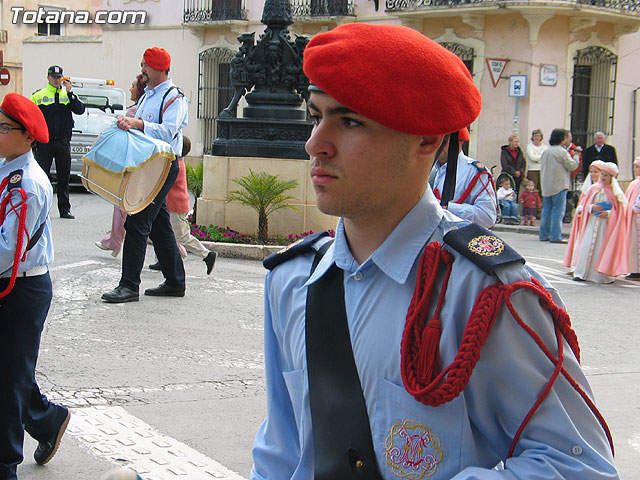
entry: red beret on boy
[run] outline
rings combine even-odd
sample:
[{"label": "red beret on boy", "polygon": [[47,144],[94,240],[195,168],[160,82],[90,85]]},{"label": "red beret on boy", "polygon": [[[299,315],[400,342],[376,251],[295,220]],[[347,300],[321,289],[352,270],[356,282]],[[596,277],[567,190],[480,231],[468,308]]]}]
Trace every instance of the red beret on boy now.
[{"label": "red beret on boy", "polygon": [[467,142],[470,141],[470,133],[468,129],[466,127],[459,131],[459,141],[463,142]]},{"label": "red beret on boy", "polygon": [[157,47],[153,47],[145,50],[143,57],[148,66],[156,70],[161,71],[165,71],[170,69],[171,62],[171,58],[168,52],[162,48]]},{"label": "red beret on boy", "polygon": [[22,125],[31,136],[36,140],[42,143],[49,143],[49,130],[43,115],[39,107],[29,99],[16,93],[8,93],[4,98],[0,106],[0,110],[5,116]]},{"label": "red beret on boy", "polygon": [[389,128],[414,135],[438,135],[456,132],[472,123],[478,117],[481,107],[481,96],[466,66],[456,55],[416,30],[404,26],[381,24],[350,23],[339,26],[330,31],[315,35],[305,48],[303,68],[311,83],[348,108]]}]

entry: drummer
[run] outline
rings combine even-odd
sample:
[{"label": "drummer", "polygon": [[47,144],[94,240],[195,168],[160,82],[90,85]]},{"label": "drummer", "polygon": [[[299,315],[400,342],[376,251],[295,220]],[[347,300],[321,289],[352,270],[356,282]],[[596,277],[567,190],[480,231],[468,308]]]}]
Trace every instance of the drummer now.
[{"label": "drummer", "polygon": [[[151,204],[139,213],[128,216],[125,222],[125,238],[123,248],[122,273],[119,285],[113,290],[102,295],[102,299],[109,303],[133,302],[139,300],[140,277],[145,258],[147,239],[151,238],[165,281],[157,287],[146,289],[144,295],[181,297],[185,296],[185,270],[171,225],[165,199],[178,175],[178,162],[173,161],[169,173],[160,191]],[[145,93],[138,102],[138,107],[134,118],[122,117],[118,118],[118,127],[124,130],[137,129],[154,138],[170,143],[175,152],[181,152],[183,144],[182,129],[188,124],[188,102],[185,96],[173,83],[169,76],[171,60],[169,53],[162,48],[154,47],[145,50],[141,64],[141,73],[146,84]]]},{"label": "drummer", "polygon": [[17,465],[23,461],[23,439],[25,430],[39,442],[34,454],[36,463],[45,464],[54,456],[70,418],[69,409],[50,402],[40,392],[35,379],[35,371],[41,335],[52,297],[52,285],[47,266],[53,261],[52,235],[48,215],[52,205],[53,191],[46,173],[40,168],[32,153],[31,146],[36,141],[45,143],[49,141],[48,127],[39,108],[27,98],[10,92],[4,98],[0,108],[0,199],[0,286],[0,393],[0,480],[17,480]]}]

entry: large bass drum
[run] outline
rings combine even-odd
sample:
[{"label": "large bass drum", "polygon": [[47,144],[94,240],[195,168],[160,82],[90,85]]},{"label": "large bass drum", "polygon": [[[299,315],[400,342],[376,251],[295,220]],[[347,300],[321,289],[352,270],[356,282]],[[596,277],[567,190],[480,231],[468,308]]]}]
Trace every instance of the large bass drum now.
[{"label": "large bass drum", "polygon": [[148,206],[157,195],[167,178],[171,163],[176,158],[169,144],[153,139],[137,131],[124,131],[115,126],[106,130],[95,142],[90,151],[83,159],[82,183],[87,190],[103,198],[128,214],[138,213]]}]

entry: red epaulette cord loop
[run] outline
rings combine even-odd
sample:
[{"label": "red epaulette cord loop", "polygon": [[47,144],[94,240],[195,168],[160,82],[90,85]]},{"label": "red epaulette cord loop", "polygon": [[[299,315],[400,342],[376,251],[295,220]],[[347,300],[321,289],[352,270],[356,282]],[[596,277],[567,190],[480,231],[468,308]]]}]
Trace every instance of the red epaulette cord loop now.
[{"label": "red epaulette cord loop", "polygon": [[[0,205],[0,224],[4,223],[7,212],[7,204],[10,203],[11,207],[8,212],[14,212],[19,218],[17,237],[17,241],[9,284],[5,290],[0,293],[0,298],[6,297],[14,287],[20,262],[26,260],[26,249],[23,255],[21,254],[24,243],[24,236],[29,233],[26,231],[27,195],[24,189],[20,188],[16,188],[11,191],[3,199]],[[12,200],[12,193],[18,191],[21,196],[21,201],[15,206]],[[8,184],[9,179],[8,175],[0,185],[0,192],[4,191]]]},{"label": "red epaulette cord loop", "polygon": [[[577,337],[571,326],[569,315],[565,310],[556,305],[550,293],[535,279],[507,285],[498,282],[483,289],[477,297],[464,329],[459,350],[451,364],[439,372],[439,344],[441,333],[440,313],[442,309],[454,258],[436,241],[426,246],[419,263],[415,291],[408,309],[401,347],[401,374],[406,390],[419,401],[429,406],[438,406],[454,399],[464,390],[479,359],[481,350],[489,334],[502,305],[506,305],[514,319],[527,333],[554,365],[554,371],[518,429],[511,444],[507,458],[513,455],[517,443],[525,427],[548,394],[561,373],[580,395],[598,420],[606,434],[613,452],[613,441],[607,424],[593,402],[563,366],[564,356],[563,337],[580,363],[580,351]],[[540,304],[553,317],[558,353],[557,359],[535,331],[524,322],[512,305],[511,295],[521,289],[527,290],[538,296]],[[434,285],[441,263],[446,267],[433,317],[426,322]]]}]

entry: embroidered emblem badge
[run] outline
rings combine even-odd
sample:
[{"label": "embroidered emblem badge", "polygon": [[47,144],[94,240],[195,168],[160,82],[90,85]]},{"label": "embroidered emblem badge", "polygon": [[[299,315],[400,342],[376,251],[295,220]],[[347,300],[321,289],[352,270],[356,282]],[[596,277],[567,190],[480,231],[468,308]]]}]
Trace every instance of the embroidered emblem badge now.
[{"label": "embroidered emblem badge", "polygon": [[411,480],[420,480],[430,477],[436,473],[440,464],[445,460],[441,444],[437,435],[432,433],[428,427],[418,424],[411,420],[405,420],[400,423],[393,425],[385,442],[385,456],[387,465],[392,469],[394,474],[399,478]]},{"label": "embroidered emblem badge", "polygon": [[495,256],[501,254],[504,250],[504,244],[498,237],[487,235],[482,235],[471,240],[468,244],[469,250],[479,255],[486,256]]},{"label": "embroidered emblem badge", "polygon": [[22,177],[20,174],[16,174],[12,176],[9,181],[13,184],[20,182]]},{"label": "embroidered emblem badge", "polygon": [[282,254],[289,250],[300,243],[306,239],[304,238],[302,238],[286,246],[282,249],[277,252],[277,254]]}]

